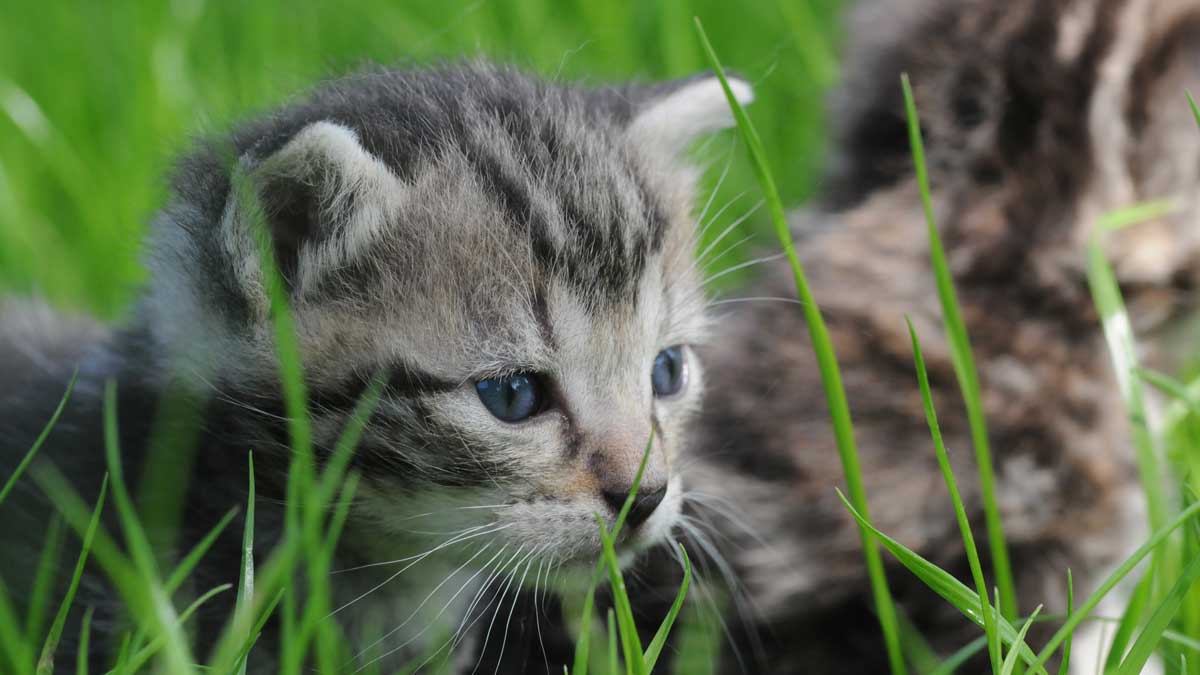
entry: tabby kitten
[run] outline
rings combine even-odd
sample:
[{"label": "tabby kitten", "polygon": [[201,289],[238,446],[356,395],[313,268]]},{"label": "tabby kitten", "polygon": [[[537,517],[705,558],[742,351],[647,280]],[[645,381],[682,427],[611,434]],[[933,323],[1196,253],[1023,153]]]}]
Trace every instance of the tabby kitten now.
[{"label": "tabby kitten", "polygon": [[[352,461],[363,477],[334,564],[335,615],[353,641],[370,625],[391,632],[376,647],[388,669],[434,647],[423,628],[439,620],[464,630],[496,603],[509,603],[504,581],[590,569],[600,546],[593,513],[612,519],[626,497],[648,440],[654,444],[622,547],[634,552],[664,542],[681,510],[680,454],[703,387],[703,372],[693,350],[707,332],[706,306],[694,260],[693,187],[697,174],[682,158],[689,141],[732,123],[721,85],[710,75],[658,85],[590,88],[547,82],[501,67],[472,63],[411,70],[376,70],[323,84],[307,98],[203,143],[178,165],[170,201],[155,220],[146,246],[151,278],[127,325],[112,332],[10,303],[1,323],[0,474],[10,473],[50,414],[76,363],[80,382],[40,457],[66,471],[85,498],[94,498],[104,469],[100,403],[105,380],[116,380],[125,473],[136,478],[147,452],[156,404],[169,387],[203,403],[193,465],[174,468],[187,484],[181,551],[246,496],[246,452],[254,450],[258,499],[256,552],[266,554],[279,536],[289,450],[266,283],[255,241],[255,212],[262,213],[291,305],[309,393],[315,444],[322,455],[331,450],[371,377],[386,372],[386,388]],[[10,589],[26,589],[52,506],[28,481],[2,508],[0,571]],[[90,577],[77,607],[95,606],[92,661],[110,664],[122,617],[98,577]],[[240,526],[234,522],[194,576],[199,589],[236,581]],[[213,637],[230,607],[217,601],[197,619],[200,636]],[[252,669],[271,673],[275,649],[267,635]],[[434,550],[414,571],[398,574],[399,561]],[[240,198],[235,175],[245,177],[259,208]],[[749,103],[750,87],[735,79],[732,90]],[[75,636],[69,635],[58,657],[69,659]],[[467,642],[464,664],[476,664]]]},{"label": "tabby kitten", "polygon": [[[1146,200],[1173,199],[1176,213],[1108,235],[1108,246],[1146,362],[1161,369],[1195,352],[1193,297],[1200,272],[1200,136],[1183,93],[1200,89],[1200,2],[1119,0],[861,2],[850,24],[844,83],[835,98],[836,155],[819,204],[794,215],[798,249],[840,357],[874,520],[881,530],[969,580],[959,534],[924,419],[904,317],[910,316],[922,341],[943,433],[983,550],[983,523],[973,445],[944,333],[909,147],[899,77],[907,71],[913,84],[929,158],[935,208],[977,360],[998,483],[998,497],[1024,612],[1045,601],[1048,613],[1065,610],[1065,570],[1075,572],[1077,598],[1145,538],[1146,520],[1127,421],[1085,275],[1086,244],[1103,212]],[[800,311],[785,304],[749,301],[728,304],[705,360],[709,389],[697,434],[705,459],[687,478],[696,490],[737,506],[750,537],[733,521],[722,524],[736,543],[723,552],[734,561],[749,598],[740,602],[757,620],[740,644],[742,657],[769,672],[879,673],[888,670],[870,600],[857,529],[832,487],[843,482],[822,390]],[[980,633],[893,561],[893,587],[924,634],[948,652]],[[776,263],[744,296],[794,297],[794,285],[784,263]],[[1088,671],[1094,635],[1076,642],[1077,668]]]}]

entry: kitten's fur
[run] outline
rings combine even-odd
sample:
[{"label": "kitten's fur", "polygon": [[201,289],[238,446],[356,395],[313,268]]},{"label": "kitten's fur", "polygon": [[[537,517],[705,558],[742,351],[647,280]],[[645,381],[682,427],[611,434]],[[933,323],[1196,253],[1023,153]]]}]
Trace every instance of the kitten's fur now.
[{"label": "kitten's fur", "polygon": [[[1160,368],[1195,351],[1194,334],[1183,333],[1200,273],[1200,135],[1183,94],[1200,86],[1200,3],[1109,0],[864,2],[851,25],[845,84],[836,99],[837,146],[822,205],[794,216],[797,246],[840,357],[874,521],[881,530],[963,576],[967,571],[960,537],[924,419],[904,317],[911,317],[922,342],[943,433],[982,549],[986,549],[972,442],[944,333],[909,147],[899,78],[903,71],[911,76],[927,148],[935,208],[977,360],[998,481],[999,500],[1024,612],[1045,601],[1048,613],[1064,611],[1066,570],[1074,570],[1078,597],[1139,543],[1147,531],[1129,429],[1085,276],[1085,245],[1101,213],[1144,200],[1175,199],[1177,214],[1109,235],[1108,245],[1145,358]],[[832,487],[843,482],[819,377],[799,309],[777,303],[745,302],[730,305],[706,362],[709,390],[699,425],[705,459],[689,486],[732,502],[762,542],[741,532],[729,550],[757,611],[766,671],[876,673],[887,669],[869,598],[857,529]],[[893,587],[914,619],[939,648],[959,647],[980,632],[893,562]],[[776,263],[745,296],[794,297],[794,285],[784,263]],[[1080,646],[1080,664],[1097,651]],[[746,639],[742,651],[752,655],[756,640]]]},{"label": "kitten's fur", "polygon": [[[705,304],[693,255],[692,187],[696,174],[680,157],[689,140],[732,123],[723,91],[710,75],[652,87],[590,88],[550,83],[503,68],[466,64],[411,70],[378,70],[324,84],[308,98],[201,146],[179,165],[170,202],[155,220],[146,252],[152,278],[128,325],[110,334],[83,322],[75,327],[21,307],[6,309],[0,339],[6,388],[0,420],[0,475],[8,475],[48,418],[76,362],[80,381],[39,459],[65,470],[85,499],[94,499],[103,471],[101,397],[106,379],[116,380],[124,468],[134,485],[160,432],[150,424],[164,391],[204,406],[194,452],[165,458],[178,477],[190,479],[177,546],[183,550],[246,496],[246,453],[254,450],[257,486],[256,547],[265,555],[279,537],[290,442],[279,389],[270,305],[254,231],[258,212],[272,237],[305,365],[315,443],[322,457],[333,447],[371,376],[387,374],[387,387],[353,460],[363,477],[333,569],[405,558],[460,537],[418,568],[390,579],[401,563],[338,574],[333,584],[339,619],[356,642],[367,626],[401,629],[381,644],[393,664],[426,652],[429,639],[412,641],[445,604],[455,627],[483,577],[468,578],[477,567],[545,577],[561,565],[582,573],[594,562],[600,544],[592,513],[616,515],[600,493],[627,490],[650,437],[655,439],[642,490],[665,490],[663,501],[628,540],[633,548],[658,544],[672,528],[680,508],[679,457],[704,382],[697,358],[688,359],[686,389],[670,398],[653,398],[649,371],[662,348],[696,344],[706,335]],[[28,479],[2,508],[0,568],[9,589],[26,589],[51,506]],[[518,371],[542,373],[551,391],[550,409],[520,424],[504,424],[484,409],[473,382]],[[97,578],[90,576],[77,606],[96,606],[92,660],[107,666],[122,617]],[[235,521],[194,576],[197,590],[236,580],[240,525]],[[159,484],[137,486],[153,518],[179,487],[160,477]],[[212,639],[230,607],[219,599],[196,619],[200,635]],[[271,672],[274,647],[269,638],[255,653],[257,672]],[[420,598],[445,578],[447,592],[424,604]],[[71,658],[77,615],[58,657]],[[749,87],[736,79],[734,89],[748,103]]]}]

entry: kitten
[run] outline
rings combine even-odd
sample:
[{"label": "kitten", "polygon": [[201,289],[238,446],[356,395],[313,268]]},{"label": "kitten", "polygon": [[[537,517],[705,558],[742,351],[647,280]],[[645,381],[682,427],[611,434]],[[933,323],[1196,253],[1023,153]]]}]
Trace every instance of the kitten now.
[{"label": "kitten", "polygon": [[[306,98],[202,144],[178,165],[170,201],[154,221],[145,254],[152,276],[127,325],[113,332],[12,304],[3,312],[0,371],[9,385],[0,401],[0,475],[9,475],[51,413],[76,363],[79,383],[39,457],[66,472],[85,499],[94,500],[103,471],[102,396],[106,380],[116,380],[124,472],[135,484],[157,435],[152,420],[165,391],[200,403],[201,422],[193,453],[165,459],[187,486],[177,550],[185,550],[247,495],[246,453],[253,450],[257,486],[256,555],[266,555],[280,536],[289,448],[265,275],[255,243],[255,213],[262,213],[293,315],[308,388],[314,441],[321,457],[332,449],[372,376],[384,372],[387,385],[352,460],[362,479],[332,569],[350,569],[333,577],[336,615],[352,642],[369,626],[396,629],[378,647],[388,669],[436,646],[422,628],[439,621],[458,628],[510,599],[518,588],[562,568],[584,575],[599,553],[595,512],[613,522],[651,437],[654,445],[621,547],[633,552],[665,542],[681,511],[680,456],[704,385],[694,348],[707,334],[706,304],[694,259],[693,188],[698,173],[682,157],[690,140],[732,124],[724,92],[711,75],[657,85],[590,88],[547,82],[505,68],[474,63],[408,70],[376,70],[326,83]],[[52,506],[27,479],[2,507],[0,570],[9,589],[26,589]],[[57,658],[70,660],[83,606],[96,607],[91,657],[97,666],[110,664],[122,616],[98,578],[89,576]],[[235,520],[193,577],[199,590],[237,580],[241,525]],[[182,487],[169,482],[134,487],[151,497],[142,506],[152,519]],[[230,611],[219,597],[193,620],[210,641]],[[269,634],[254,652],[253,671],[272,672],[276,650]],[[436,548],[436,554],[402,575],[400,562]],[[235,175],[242,176],[259,204],[239,198]],[[744,103],[752,97],[747,83],[734,79],[732,88]],[[485,598],[467,617],[470,598]],[[467,641],[464,664],[476,664]]]},{"label": "kitten", "polygon": [[[922,120],[936,212],[977,361],[997,478],[998,498],[1024,613],[1045,601],[1048,612],[1063,612],[1067,568],[1073,569],[1079,598],[1148,535],[1128,421],[1086,280],[1086,243],[1104,212],[1145,200],[1176,199],[1176,213],[1110,234],[1107,243],[1146,361],[1160,369],[1194,352],[1195,335],[1185,331],[1200,270],[1200,135],[1183,94],[1200,88],[1200,2],[989,0],[961,1],[863,2],[851,21],[844,84],[835,99],[836,154],[820,204],[794,215],[798,249],[840,358],[874,523],[883,531],[969,581],[959,533],[924,418],[904,316],[911,318],[922,341],[942,430],[982,551],[986,549],[973,445],[943,329],[906,127],[899,74],[909,73]],[[857,528],[832,488],[844,484],[822,389],[800,310],[777,302],[731,303],[705,356],[708,390],[697,439],[705,459],[687,477],[704,502],[733,504],[749,534],[718,518],[748,597],[740,602],[758,621],[741,637],[741,653],[760,658],[750,671],[876,673],[888,670],[870,600]],[[894,591],[924,634],[947,653],[981,633],[885,554]],[[789,269],[779,261],[744,296],[796,297]],[[1097,651],[1078,646],[1079,668]]]}]

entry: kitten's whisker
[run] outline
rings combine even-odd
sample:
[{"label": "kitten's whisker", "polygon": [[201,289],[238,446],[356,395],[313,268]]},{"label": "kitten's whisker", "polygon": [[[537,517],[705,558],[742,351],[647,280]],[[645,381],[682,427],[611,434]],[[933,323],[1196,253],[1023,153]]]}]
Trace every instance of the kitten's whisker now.
[{"label": "kitten's whisker", "polygon": [[505,567],[520,556],[526,550],[523,544],[513,555],[506,560],[502,560],[490,574],[480,589],[473,598],[459,625],[454,634],[451,646],[451,651],[456,650],[461,642],[466,636],[468,631],[486,614],[488,603],[483,604],[479,615],[471,619],[472,614],[491,586],[499,580],[503,574]]},{"label": "kitten's whisker", "polygon": [[[704,223],[706,214],[714,201],[730,171],[735,155],[733,151],[736,143],[736,135],[731,142],[729,151],[723,168],[714,187],[711,191],[707,200],[696,220],[697,224]],[[702,238],[705,231],[701,230],[697,238]],[[729,202],[730,203],[741,197],[740,195]],[[707,228],[707,224],[702,227]]]},{"label": "kitten's whisker", "polygon": [[[417,554],[394,560],[373,563],[369,563],[348,568],[344,568],[332,571],[331,574],[337,574],[351,572],[369,568],[403,563],[422,558],[435,551],[443,547],[443,545],[439,545],[433,549]],[[494,520],[493,522],[487,523],[466,528],[453,534],[450,539],[455,539],[461,535],[470,534],[497,524]],[[448,541],[444,544],[457,543],[452,541]],[[510,524],[504,527],[510,527]]]},{"label": "kitten's whisker", "polygon": [[744,516],[736,506],[723,497],[694,491],[687,491],[682,496],[682,500],[690,503],[699,508],[706,508],[733,524],[755,540],[755,542],[766,547],[772,547],[771,543],[765,539],[752,527],[745,521]]},{"label": "kitten's whisker", "polygon": [[[724,614],[714,596],[709,584],[705,582],[708,568],[705,560],[710,556],[706,555],[700,558],[700,570],[693,566],[693,577],[696,581],[696,586],[702,596],[708,603],[712,616],[717,619],[728,644],[742,672],[751,672],[747,669],[745,661],[731,630],[724,618]],[[695,530],[694,526],[681,521],[681,526],[684,530],[687,538],[703,548],[700,542],[700,533]],[[742,612],[735,598],[735,610],[739,615],[748,635],[755,635],[753,628],[748,618]],[[735,590],[730,588],[732,596]],[[757,638],[752,638],[757,643]]]},{"label": "kitten's whisker", "polygon": [[794,298],[770,296],[758,296],[754,297],[745,297],[731,298],[713,301],[708,304],[710,308],[723,305],[740,303],[745,302],[778,302],[799,305],[804,305],[805,303],[798,299]]},{"label": "kitten's whisker", "polygon": [[408,617],[393,629],[365,647],[354,656],[356,660],[362,657],[365,652],[394,634],[408,624],[434,595],[451,579],[460,572],[476,558],[490,548],[494,542],[488,542],[462,564],[443,579],[413,610]]},{"label": "kitten's whisker", "polygon": [[500,504],[475,505],[452,507],[450,508],[416,514],[396,519],[398,522],[448,513],[456,511],[467,510],[509,508],[516,505],[512,503],[502,503]]},{"label": "kitten's whisker", "polygon": [[[459,589],[444,603],[442,607],[429,623],[418,633],[401,644],[381,654],[375,658],[361,665],[355,672],[358,672],[375,662],[392,654],[402,649],[418,639],[428,631],[433,626],[436,621],[442,617],[453,602],[479,575],[492,566],[493,562],[503,554],[511,544],[507,543],[498,551],[472,575],[460,585]],[[400,629],[404,624],[400,625],[361,651],[355,658],[360,658],[362,654]],[[443,584],[447,581],[463,567],[461,567],[453,573],[442,582]],[[435,655],[439,653],[445,644],[432,654]],[[412,619],[412,615],[403,622],[405,623]],[[486,547],[491,545],[491,542]],[[436,592],[437,588],[433,590]],[[466,563],[462,566],[465,567]]]},{"label": "kitten's whisker", "polygon": [[434,553],[447,547],[479,536],[489,535],[504,529],[509,526],[502,526],[495,529],[478,532],[446,542],[430,550],[406,565],[383,581],[357,597],[334,610],[326,618],[338,613],[391,582],[412,567]]},{"label": "kitten's whisker", "polygon": [[747,268],[781,259],[786,257],[786,253],[779,253],[762,257],[748,261],[733,265],[713,274],[702,280],[701,285],[708,286],[711,282],[730,274]]},{"label": "kitten's whisker", "polygon": [[696,265],[705,263],[709,253],[734,230],[754,214],[764,203],[761,199],[744,214],[735,220],[729,225],[712,241],[702,251],[696,258]]},{"label": "kitten's whisker", "polygon": [[[486,653],[486,649],[497,617],[502,607],[504,598],[507,596],[508,590],[512,585],[515,578],[515,574],[509,574],[507,580],[504,584],[498,596],[495,609],[486,631],[483,644],[480,649],[480,655],[472,671],[472,675],[477,671],[482,662],[482,658]],[[531,550],[524,557],[517,561],[514,571],[520,567],[531,556],[538,550],[536,548]]]},{"label": "kitten's whisker", "polygon": [[[499,675],[499,671],[507,644],[512,618],[519,600],[521,591],[533,560],[532,556],[525,564],[525,567],[520,579],[517,583],[510,610],[505,624],[501,648],[493,675]],[[544,546],[532,552],[535,554],[544,549]]]},{"label": "kitten's whisker", "polygon": [[[451,652],[456,650],[462,638],[465,634],[463,627],[470,628],[467,623],[481,596],[490,586],[493,578],[497,576],[503,567],[505,561],[501,560],[489,574],[475,595],[458,626],[450,636],[420,664],[411,672],[419,672],[443,651],[449,648]],[[492,560],[479,571],[482,572],[492,566]],[[513,554],[513,559],[520,554],[523,546]]]},{"label": "kitten's whisker", "polygon": [[[539,561],[537,574],[535,575],[534,586],[532,595],[533,599],[533,615],[539,644],[546,670],[546,675],[549,675],[549,661],[540,625],[539,606],[538,601],[539,583],[544,570],[548,574],[550,570],[550,558]],[[544,609],[544,602],[541,607]]]}]

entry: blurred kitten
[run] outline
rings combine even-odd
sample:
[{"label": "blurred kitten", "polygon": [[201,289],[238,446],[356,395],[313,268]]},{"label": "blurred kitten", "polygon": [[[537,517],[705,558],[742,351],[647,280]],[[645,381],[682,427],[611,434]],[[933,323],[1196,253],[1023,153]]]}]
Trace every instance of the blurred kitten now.
[{"label": "blurred kitten", "polygon": [[[1085,275],[1085,245],[1102,213],[1146,200],[1175,199],[1176,214],[1113,233],[1107,243],[1146,360],[1161,369],[1194,352],[1192,297],[1200,272],[1200,137],[1183,93],[1200,85],[1200,2],[1117,0],[927,0],[920,2],[864,2],[853,15],[844,84],[835,99],[836,153],[820,204],[794,216],[792,231],[840,357],[873,518],[881,530],[968,580],[961,541],[923,414],[904,317],[910,316],[921,339],[943,432],[982,549],[986,549],[973,447],[943,328],[908,140],[899,77],[908,72],[920,111],[937,215],[977,360],[997,477],[998,497],[1024,612],[1045,601],[1049,612],[1064,611],[1066,569],[1074,570],[1078,596],[1141,542],[1147,532],[1130,431]],[[710,383],[700,424],[704,460],[688,474],[689,488],[741,511],[744,528],[710,513],[735,542],[724,549],[745,584],[747,609],[760,622],[739,638],[741,651],[770,672],[885,673],[886,662],[868,591],[857,528],[832,488],[844,483],[820,381],[799,309],[779,302],[730,303],[712,347],[703,353]],[[894,590],[917,625],[942,649],[960,646],[981,633],[892,561]],[[794,284],[785,263],[777,261],[744,296],[795,297]]]}]

